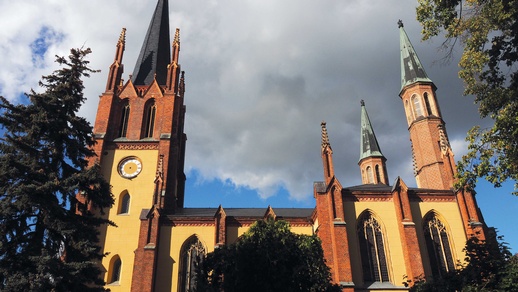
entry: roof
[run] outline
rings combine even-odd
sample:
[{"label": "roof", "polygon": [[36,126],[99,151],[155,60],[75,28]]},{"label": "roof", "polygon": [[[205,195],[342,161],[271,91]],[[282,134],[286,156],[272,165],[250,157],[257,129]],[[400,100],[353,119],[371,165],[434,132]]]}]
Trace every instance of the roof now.
[{"label": "roof", "polygon": [[[366,192],[392,192],[394,187],[395,186],[391,186],[383,184],[364,184],[360,185],[352,186],[342,188],[344,191],[355,192],[355,191]],[[415,193],[455,193],[451,190],[429,189],[425,188],[409,187],[408,190]]]},{"label": "roof", "polygon": [[[224,208],[225,213],[227,217],[252,217],[263,218],[268,208]],[[183,208],[178,210],[171,216],[178,217],[214,217],[218,209],[219,208]],[[279,217],[294,218],[304,218],[311,217],[311,216],[315,208],[273,208],[275,215]]]},{"label": "roof", "polygon": [[413,84],[417,82],[428,82],[432,83],[431,79],[429,79],[414,49],[404,29],[401,19],[398,23],[400,34],[400,39],[401,61],[401,91],[405,87],[409,85]]},{"label": "roof", "polygon": [[159,0],[156,7],[138,58],[132,76],[132,80],[135,85],[148,85],[152,83],[155,78],[155,73],[158,84],[165,85],[167,77],[167,66],[171,60],[171,56],[169,24],[169,17],[168,0]]},{"label": "roof", "polygon": [[371,125],[369,117],[366,110],[364,101],[362,99],[361,104],[361,133],[360,148],[361,146],[360,153],[360,161],[365,158],[370,157],[383,157],[373,129]]}]

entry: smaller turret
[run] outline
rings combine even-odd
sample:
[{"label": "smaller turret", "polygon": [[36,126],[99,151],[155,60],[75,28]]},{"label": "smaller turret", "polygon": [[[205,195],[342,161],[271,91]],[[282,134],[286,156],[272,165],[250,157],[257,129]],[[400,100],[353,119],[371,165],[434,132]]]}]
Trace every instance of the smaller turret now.
[{"label": "smaller turret", "polygon": [[110,67],[109,72],[108,79],[106,87],[106,91],[112,92],[120,85],[121,81],[121,77],[123,73],[123,67],[124,67],[122,63],[123,55],[125,48],[125,38],[126,28],[123,28],[116,46],[116,52],[115,56],[114,61]]},{"label": "smaller turret", "polygon": [[362,99],[361,104],[361,133],[360,146],[361,148],[359,164],[361,170],[362,182],[364,184],[384,184],[388,185],[388,177],[385,163],[386,159],[382,154],[372,127],[366,110],[364,101]]},{"label": "smaller turret", "polygon": [[334,176],[334,171],[332,157],[332,153],[333,153],[329,140],[326,127],[326,122],[322,121],[321,125],[322,129],[322,139],[321,152],[323,164],[325,181],[326,181],[326,184],[330,182]]}]

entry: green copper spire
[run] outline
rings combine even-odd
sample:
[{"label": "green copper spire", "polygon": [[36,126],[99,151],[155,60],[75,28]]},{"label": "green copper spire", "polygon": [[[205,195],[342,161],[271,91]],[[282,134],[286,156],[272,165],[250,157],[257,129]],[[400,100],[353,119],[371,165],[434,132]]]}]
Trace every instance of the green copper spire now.
[{"label": "green copper spire", "polygon": [[169,21],[168,0],[159,0],[150,23],[142,48],[133,72],[132,80],[135,85],[148,85],[152,83],[155,77],[159,85],[165,85],[167,77],[167,67],[171,60]]},{"label": "green copper spire", "polygon": [[419,82],[432,82],[428,77],[404,29],[403,22],[399,19],[398,25],[400,32],[400,39],[401,61],[401,82],[402,80],[401,90],[405,87],[414,83]]},{"label": "green copper spire", "polygon": [[361,138],[360,142],[361,148],[360,158],[359,161],[365,158],[370,157],[383,157],[375,135],[374,131],[372,127],[366,110],[364,101],[362,99],[361,104]]}]

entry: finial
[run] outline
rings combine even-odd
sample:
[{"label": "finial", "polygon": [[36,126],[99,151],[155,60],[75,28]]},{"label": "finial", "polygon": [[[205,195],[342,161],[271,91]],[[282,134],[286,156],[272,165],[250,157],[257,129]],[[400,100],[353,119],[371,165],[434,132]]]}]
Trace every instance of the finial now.
[{"label": "finial", "polygon": [[123,43],[124,45],[125,41],[125,36],[126,28],[122,28],[122,30],[120,34],[119,41],[119,43]]},{"label": "finial", "polygon": [[178,28],[176,28],[174,39],[173,44],[178,44],[180,42],[179,35],[180,29]]},{"label": "finial", "polygon": [[363,99],[360,101],[361,105],[361,106],[365,106],[365,103]]},{"label": "finial", "polygon": [[329,140],[326,127],[326,122],[324,121],[321,122],[322,132],[322,148],[325,148],[326,146],[330,146]]},{"label": "finial", "polygon": [[398,24],[398,28],[400,28],[404,27],[403,22],[400,18],[397,23]]}]

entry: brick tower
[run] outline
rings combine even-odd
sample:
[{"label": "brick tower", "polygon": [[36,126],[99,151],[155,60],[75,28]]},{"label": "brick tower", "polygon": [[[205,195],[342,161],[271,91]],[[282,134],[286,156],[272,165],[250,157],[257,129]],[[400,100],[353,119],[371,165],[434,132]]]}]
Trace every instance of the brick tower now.
[{"label": "brick tower", "polygon": [[153,286],[153,270],[155,266],[159,233],[159,218],[162,213],[174,213],[176,209],[183,207],[185,178],[183,170],[184,166],[185,146],[186,137],[184,133],[184,80],[178,61],[180,47],[179,30],[177,29],[171,46],[170,38],[168,0],[159,0],[155,10],[133,73],[127,82],[122,79],[123,69],[122,59],[125,48],[126,29],[123,29],[117,44],[114,62],[110,67],[105,91],[100,97],[94,129],[96,143],[95,150],[104,175],[112,186],[112,192],[115,198],[115,205],[106,216],[118,226],[101,230],[101,242],[105,253],[109,252],[110,256],[103,259],[103,266],[108,272],[105,279],[111,291],[150,291]]},{"label": "brick tower", "polygon": [[428,77],[404,29],[403,23],[399,20],[401,57],[401,75],[402,87],[399,95],[403,102],[409,129],[414,165],[414,174],[419,188],[438,189],[452,189],[455,172],[455,164],[453,154],[448,139],[444,122],[442,118],[436,96],[436,86]]}]

